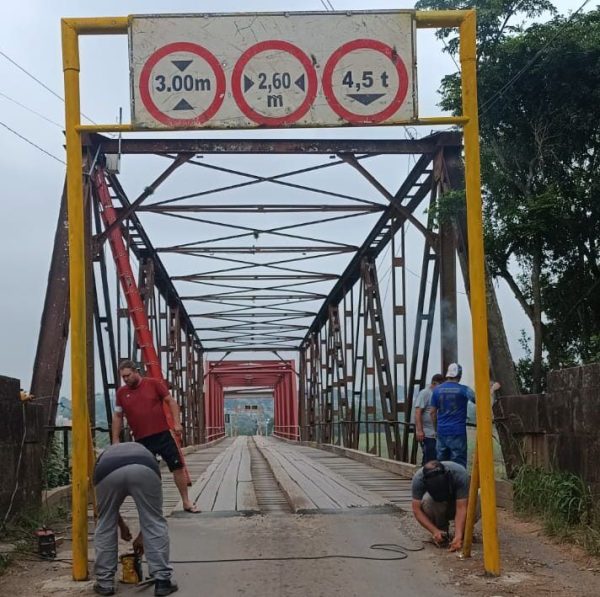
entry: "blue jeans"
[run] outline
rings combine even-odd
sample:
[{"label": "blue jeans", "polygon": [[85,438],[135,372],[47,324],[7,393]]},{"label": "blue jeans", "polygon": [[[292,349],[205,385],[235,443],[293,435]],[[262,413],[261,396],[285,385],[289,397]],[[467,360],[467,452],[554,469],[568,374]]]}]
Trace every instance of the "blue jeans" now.
[{"label": "blue jeans", "polygon": [[437,459],[440,461],[452,461],[466,468],[467,464],[467,437],[465,432],[464,434],[454,435],[438,435],[437,440]]},{"label": "blue jeans", "polygon": [[423,456],[422,465],[424,465],[428,462],[437,458],[436,453],[436,439],[434,438],[425,437],[421,444],[422,454]]}]

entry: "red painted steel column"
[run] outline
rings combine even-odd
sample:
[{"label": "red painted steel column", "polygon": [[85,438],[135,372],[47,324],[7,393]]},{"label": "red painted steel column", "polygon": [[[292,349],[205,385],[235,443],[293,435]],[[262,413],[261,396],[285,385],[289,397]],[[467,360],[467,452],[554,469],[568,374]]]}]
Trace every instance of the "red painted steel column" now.
[{"label": "red painted steel column", "polygon": [[291,390],[291,397],[292,419],[294,439],[299,440],[299,411],[298,388],[298,379],[295,372],[295,362],[290,360],[290,368],[289,379]]},{"label": "red painted steel column", "polygon": [[273,388],[274,404],[274,431],[273,429],[275,435],[279,435],[280,427],[280,413],[279,396],[278,387],[277,385]]},{"label": "red painted steel column", "polygon": [[212,373],[208,373],[208,391],[206,397],[206,436],[208,442],[213,440],[212,434],[214,433],[213,411],[214,413],[213,404],[215,397],[215,382]]}]

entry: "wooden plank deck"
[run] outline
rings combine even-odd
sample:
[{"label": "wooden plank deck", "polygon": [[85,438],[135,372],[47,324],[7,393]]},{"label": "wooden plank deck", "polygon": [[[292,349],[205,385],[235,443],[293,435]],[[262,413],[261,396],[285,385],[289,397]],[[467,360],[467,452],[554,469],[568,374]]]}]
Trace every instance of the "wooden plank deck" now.
[{"label": "wooden plank deck", "polygon": [[[242,436],[235,438],[227,438],[215,445],[200,449],[185,457],[194,483],[190,490],[190,496],[202,512],[251,514],[260,512],[252,470],[251,442],[255,443],[259,451],[265,459],[278,485],[294,512],[332,511],[393,505],[402,509],[409,509],[411,501],[410,479],[331,452],[263,436],[253,438]],[[179,494],[169,470],[163,467],[163,508],[166,516],[183,509]],[[137,516],[135,505],[129,497],[121,508],[125,518]]]},{"label": "wooden plank deck", "polygon": [[316,462],[364,489],[381,496],[386,502],[404,510],[409,510],[411,506],[411,478],[374,467],[347,457],[337,455],[327,451],[300,445],[294,445],[293,449],[299,454]]},{"label": "wooden plank deck", "polygon": [[280,486],[288,498],[293,511],[341,510],[346,509],[382,506],[386,504],[385,499],[373,492],[362,487],[301,451],[299,446],[290,445],[270,437],[255,437],[255,443],[269,464]]},{"label": "wooden plank deck", "polygon": [[[248,444],[249,437],[241,436],[231,440],[228,444],[199,477],[190,490],[190,497],[202,512],[222,512],[255,513],[259,512],[258,504],[251,475],[250,466],[251,461]],[[175,509],[181,509],[181,504]]]},{"label": "wooden plank deck", "polygon": [[[227,438],[220,442],[205,448],[200,446],[196,451],[186,455],[186,461],[192,482],[195,482],[206,470],[209,466],[234,440]],[[163,487],[163,512],[165,516],[169,516],[177,507],[182,511],[182,506],[179,492],[173,480],[173,476],[165,465],[161,462],[161,471]],[[137,510],[132,498],[128,497],[125,501],[121,508],[121,514],[126,518],[137,518]]]}]

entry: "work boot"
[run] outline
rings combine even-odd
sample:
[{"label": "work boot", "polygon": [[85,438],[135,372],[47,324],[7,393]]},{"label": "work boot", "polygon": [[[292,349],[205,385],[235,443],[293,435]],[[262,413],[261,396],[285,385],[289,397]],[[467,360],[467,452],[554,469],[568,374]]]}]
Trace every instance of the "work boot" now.
[{"label": "work boot", "polygon": [[95,584],[94,582],[93,588],[94,592],[100,595],[105,596],[110,596],[115,595],[115,592],[114,587],[109,587],[103,586],[96,582]]},{"label": "work boot", "polygon": [[178,590],[178,585],[174,581],[161,579],[157,579],[155,582],[155,590],[154,592],[155,596],[160,597],[166,596],[172,594]]}]

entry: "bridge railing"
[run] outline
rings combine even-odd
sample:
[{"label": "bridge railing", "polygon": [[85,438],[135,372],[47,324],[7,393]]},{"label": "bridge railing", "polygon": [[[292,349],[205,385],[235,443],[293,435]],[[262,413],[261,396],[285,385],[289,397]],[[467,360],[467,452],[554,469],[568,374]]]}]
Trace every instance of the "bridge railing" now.
[{"label": "bridge railing", "polygon": [[225,437],[225,429],[222,425],[218,427],[205,427],[205,439],[206,443]]},{"label": "bridge railing", "polygon": [[300,440],[300,427],[297,425],[290,425],[286,426],[278,425],[274,426],[273,433],[274,436],[292,440]]},{"label": "bridge railing", "polygon": [[[361,420],[339,421],[332,422],[316,423],[310,425],[306,425],[302,427],[301,437],[324,444],[330,444],[358,450],[385,458],[396,459],[389,451],[386,439],[388,428],[396,446],[401,444],[404,427],[408,427],[409,433],[408,462],[415,464],[417,459],[418,444],[414,438],[415,424],[402,421],[374,420],[369,421]],[[344,438],[354,435],[354,441],[346,442]]]}]

